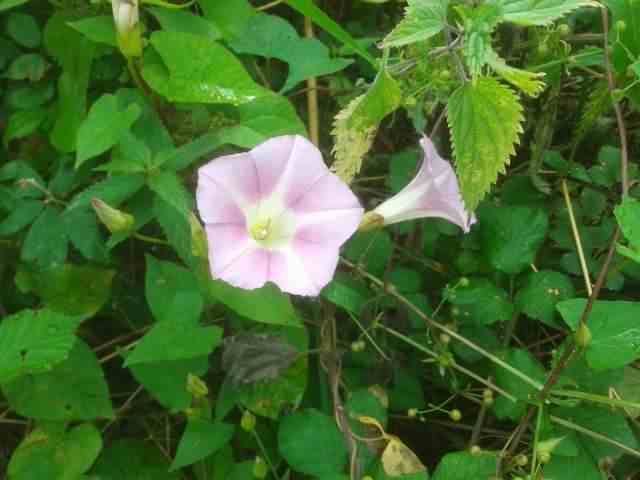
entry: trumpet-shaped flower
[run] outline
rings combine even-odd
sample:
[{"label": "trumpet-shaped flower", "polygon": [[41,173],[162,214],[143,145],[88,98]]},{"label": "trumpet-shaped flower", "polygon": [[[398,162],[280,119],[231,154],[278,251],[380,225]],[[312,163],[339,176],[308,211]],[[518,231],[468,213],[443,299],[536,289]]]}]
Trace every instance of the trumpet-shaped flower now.
[{"label": "trumpet-shaped flower", "polygon": [[142,52],[142,41],[139,28],[139,9],[138,0],[111,0],[113,16],[116,28],[116,33],[118,45],[121,51],[127,58],[141,56]]},{"label": "trumpet-shaped flower", "polygon": [[424,136],[420,142],[424,152],[424,158],[416,177],[398,193],[382,203],[371,212],[367,213],[360,228],[364,230],[418,218],[433,217],[440,217],[458,225],[466,232],[470,231],[470,226],[476,221],[475,217],[466,210],[460,192],[456,175],[450,163],[440,157],[430,139]]},{"label": "trumpet-shaped flower", "polygon": [[283,136],[270,139],[248,152],[220,157],[201,167],[198,172],[197,205],[200,216],[204,223],[208,242],[211,275],[243,289],[256,289],[270,281],[278,285],[283,291],[300,295],[318,295],[321,289],[332,279],[337,265],[340,246],[356,231],[363,215],[363,210],[350,188],[327,168],[318,149],[302,136]]}]

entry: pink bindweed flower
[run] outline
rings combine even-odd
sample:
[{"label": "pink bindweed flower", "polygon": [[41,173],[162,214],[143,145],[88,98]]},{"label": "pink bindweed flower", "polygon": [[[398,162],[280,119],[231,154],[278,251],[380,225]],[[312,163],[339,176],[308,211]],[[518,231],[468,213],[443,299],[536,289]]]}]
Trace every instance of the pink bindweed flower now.
[{"label": "pink bindweed flower", "polygon": [[278,285],[282,290],[293,294],[315,296],[332,279],[337,265],[340,247],[357,229],[363,215],[363,209],[349,187],[326,167],[320,152],[312,143],[300,136],[279,136],[266,141],[248,152],[220,157],[201,167],[198,172],[197,205],[200,216],[204,223],[209,247],[209,257],[212,276],[244,289],[256,289],[270,281]]},{"label": "pink bindweed flower", "polygon": [[360,229],[365,230],[397,223],[408,220],[429,217],[438,217],[443,218],[461,227],[466,234],[469,230],[472,224],[476,222],[475,216],[466,211],[460,191],[456,175],[450,163],[440,157],[430,139],[426,135],[419,141],[424,151],[424,158],[418,173],[412,181],[398,193],[382,203],[373,210],[365,215]]}]

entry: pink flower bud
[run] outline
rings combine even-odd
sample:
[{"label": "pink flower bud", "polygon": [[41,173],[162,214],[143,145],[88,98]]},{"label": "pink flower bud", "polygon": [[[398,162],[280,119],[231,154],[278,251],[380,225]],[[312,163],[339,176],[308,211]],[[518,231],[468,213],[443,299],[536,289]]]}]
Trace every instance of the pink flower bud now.
[{"label": "pink flower bud", "polygon": [[114,208],[110,206],[103,201],[97,198],[93,198],[91,203],[99,219],[107,228],[112,233],[126,232],[134,225],[134,217],[131,215]]}]

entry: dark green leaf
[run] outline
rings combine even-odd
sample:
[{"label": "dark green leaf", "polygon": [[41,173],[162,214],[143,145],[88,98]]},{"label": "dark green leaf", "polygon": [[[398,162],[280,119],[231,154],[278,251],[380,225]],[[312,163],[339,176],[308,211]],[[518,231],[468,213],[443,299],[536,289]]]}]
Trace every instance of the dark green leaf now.
[{"label": "dark green leaf", "polygon": [[[281,420],[278,433],[278,449],[291,468],[301,473],[318,476],[340,473],[347,463],[348,459],[347,451],[344,439],[333,418],[325,415],[314,409],[308,409],[288,416]],[[317,447],[322,444],[322,448]]]},{"label": "dark green leaf", "polygon": [[432,480],[455,480],[488,479],[495,475],[497,459],[494,453],[488,452],[484,452],[477,455],[473,455],[467,452],[456,452],[446,454],[441,460],[432,476]]},{"label": "dark green leaf", "polygon": [[523,206],[488,206],[479,211],[479,223],[481,230],[482,246],[483,252],[489,262],[493,267],[506,273],[513,274],[519,273],[529,267],[535,260],[536,255],[546,236],[549,222],[547,213],[540,209]]},{"label": "dark green leaf", "polygon": [[154,447],[152,443],[129,439],[119,439],[109,446],[98,459],[93,470],[94,475],[103,480],[179,480],[181,477],[179,473],[168,473],[169,464],[166,459],[158,449]]},{"label": "dark green leaf", "polygon": [[[519,401],[516,403],[502,396],[496,398],[494,404],[494,410],[498,418],[502,419],[507,418],[516,420],[522,416],[526,411],[528,404],[527,402],[532,399],[536,391],[533,387],[503,368],[495,366],[495,382],[499,386],[516,397]],[[518,349],[510,349],[504,359],[507,363],[536,381],[543,383],[545,379],[545,371],[535,358],[526,350]]]},{"label": "dark green leaf", "polygon": [[46,109],[36,108],[38,109],[25,110],[21,110],[14,113],[10,116],[5,130],[3,136],[3,142],[6,148],[11,140],[25,137],[30,135],[38,129],[47,116],[48,112]]},{"label": "dark green leaf", "polygon": [[97,198],[116,208],[118,205],[132,196],[144,185],[144,177],[141,175],[121,175],[119,176],[111,176],[100,182],[94,184],[75,196],[67,206],[67,212],[83,207],[89,207],[93,198]]},{"label": "dark green leaf", "polygon": [[81,33],[93,42],[108,45],[115,47],[117,46],[115,27],[112,15],[101,15],[103,16],[88,17],[83,19],[68,23],[69,26]]},{"label": "dark green leaf", "polygon": [[0,324],[0,383],[6,383],[24,374],[33,374],[49,370],[56,364],[64,360],[73,346],[76,340],[74,333],[81,321],[80,317],[70,317],[44,309],[39,311],[29,310],[24,310],[14,315],[5,317]]},{"label": "dark green leaf", "polygon": [[34,264],[37,268],[45,269],[65,263],[68,251],[66,226],[62,219],[61,212],[55,207],[51,206],[47,206],[32,225],[26,237],[22,246],[21,257],[23,261]]},{"label": "dark green leaf", "polygon": [[13,409],[22,416],[46,420],[89,420],[101,417],[106,418],[114,417],[109,393],[102,369],[94,353],[82,340],[78,339],[68,357],[62,362],[55,365],[50,371],[33,375],[23,376],[3,385],[3,391]]},{"label": "dark green leaf", "polygon": [[13,209],[10,213],[0,224],[0,236],[7,236],[18,232],[31,223],[42,211],[44,207],[44,203],[38,200],[33,200],[27,199],[18,203],[15,209]]},{"label": "dark green leaf", "polygon": [[223,423],[214,423],[209,420],[200,418],[191,418],[187,424],[187,426],[178,446],[175,458],[170,468],[170,472],[176,470],[185,466],[190,465],[214,453],[226,445],[231,439],[235,430],[234,425]]},{"label": "dark green leaf", "polygon": [[459,307],[462,322],[467,323],[477,323],[485,325],[489,325],[501,321],[506,321],[512,318],[514,309],[512,304],[506,291],[498,287],[488,280],[483,278],[471,278],[467,286],[458,286],[454,291],[453,289],[446,294],[451,303]]},{"label": "dark green leaf", "polygon": [[48,62],[39,54],[33,53],[22,55],[15,59],[10,65],[6,73],[7,77],[12,80],[27,80],[34,82],[41,80],[47,70],[50,66]]},{"label": "dark green leaf", "polygon": [[214,23],[202,17],[195,15],[189,11],[156,8],[149,8],[150,13],[157,19],[164,31],[192,34],[205,37],[211,40],[219,40],[221,37],[221,32]]},{"label": "dark green leaf", "polygon": [[30,48],[35,48],[39,46],[41,39],[41,34],[40,29],[34,17],[21,13],[12,12],[7,18],[6,31],[10,37],[23,47]]},{"label": "dark green leaf", "polygon": [[555,307],[558,302],[572,298],[576,293],[570,278],[562,273],[546,270],[529,273],[521,289],[517,293],[515,299],[515,303],[518,309],[531,317],[556,328],[560,325],[555,319],[555,315],[556,311]]}]

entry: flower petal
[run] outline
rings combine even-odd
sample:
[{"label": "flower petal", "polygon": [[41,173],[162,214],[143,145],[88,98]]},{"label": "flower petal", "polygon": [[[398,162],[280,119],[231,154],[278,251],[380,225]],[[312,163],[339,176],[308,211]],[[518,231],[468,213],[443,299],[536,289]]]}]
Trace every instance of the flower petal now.
[{"label": "flower petal", "polygon": [[225,281],[234,286],[245,289],[255,289],[264,286],[268,278],[270,265],[271,252],[253,244],[234,260],[218,273],[218,278]]},{"label": "flower petal", "polygon": [[222,272],[241,255],[252,247],[252,242],[244,226],[229,224],[204,224],[208,242],[209,260],[211,273],[214,278],[219,278]]},{"label": "flower petal", "polygon": [[196,202],[200,216],[205,224],[229,224],[246,225],[246,220],[245,215],[228,189],[219,187],[221,186],[209,176],[205,174],[199,174],[198,183],[196,193]]},{"label": "flower petal", "polygon": [[[203,188],[207,190],[215,185],[220,190],[226,193],[232,202],[242,209],[244,206],[256,203],[262,196],[256,167],[253,157],[248,153],[235,154],[223,156],[213,160],[198,169],[198,183],[203,184]],[[216,209],[218,205],[199,205],[200,210],[205,210],[204,214],[208,215],[210,210]]]},{"label": "flower petal", "polygon": [[273,252],[269,275],[269,279],[278,285],[282,290],[296,295],[313,296],[319,295],[322,288],[328,284],[333,277],[338,261],[338,247],[312,243],[297,239],[295,239],[289,249]]},{"label": "flower petal", "polygon": [[309,243],[331,245],[335,247],[341,246],[346,240],[352,236],[359,226],[363,216],[363,209],[360,207],[337,210],[329,210],[306,213],[298,216],[298,224],[295,239]]},{"label": "flower petal", "polygon": [[348,186],[336,175],[327,170],[326,174],[322,175],[299,196],[292,202],[287,205],[295,212],[302,214],[309,212],[327,211],[337,209],[346,209],[361,208],[360,202]]}]

